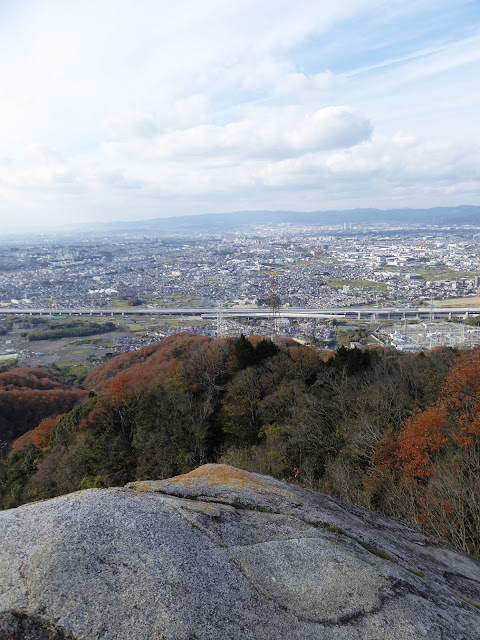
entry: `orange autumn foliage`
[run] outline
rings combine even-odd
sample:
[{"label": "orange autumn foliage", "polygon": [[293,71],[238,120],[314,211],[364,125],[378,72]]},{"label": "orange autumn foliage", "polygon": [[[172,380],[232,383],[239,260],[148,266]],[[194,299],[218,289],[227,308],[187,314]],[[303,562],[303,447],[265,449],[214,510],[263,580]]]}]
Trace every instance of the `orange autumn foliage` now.
[{"label": "orange autumn foliage", "polygon": [[398,437],[398,456],[403,461],[406,474],[421,478],[430,476],[434,469],[434,458],[440,452],[447,441],[446,428],[446,421],[447,415],[446,408],[441,404],[421,411],[417,408],[405,422],[403,428]]},{"label": "orange autumn foliage", "polygon": [[119,384],[124,393],[129,385],[134,389],[140,388],[141,384],[148,383],[159,377],[166,379],[175,376],[181,361],[190,356],[195,347],[200,348],[212,342],[211,338],[204,336],[197,336],[187,333],[179,333],[166,338],[159,344],[146,346],[137,351],[115,357],[107,363],[96,368],[86,379],[86,387],[99,392],[108,388],[116,377],[122,374],[128,373],[127,378]]},{"label": "orange autumn foliage", "polygon": [[[480,435],[480,349],[458,356],[446,379],[442,393],[436,405],[428,407],[424,410],[415,409],[410,417],[406,419],[397,438],[398,449],[397,454],[406,475],[420,479],[430,477],[435,469],[435,459],[444,449],[448,442],[466,449],[472,446]],[[379,442],[372,465],[376,465],[385,457]],[[389,464],[385,459],[382,464]],[[393,466],[394,461],[389,459]]]},{"label": "orange autumn foliage", "polygon": [[17,391],[21,389],[34,389],[41,390],[66,389],[63,385],[55,379],[55,373],[48,369],[28,368],[24,367],[12,369],[6,372],[0,373],[0,389],[7,391]]},{"label": "orange autumn foliage", "polygon": [[26,386],[22,386],[18,389],[5,390],[0,388],[0,437],[11,443],[18,437],[45,418],[68,412],[88,393],[78,388],[73,390],[60,388],[48,389],[31,388]]},{"label": "orange autumn foliage", "polygon": [[397,439],[394,434],[392,425],[389,425],[386,430],[383,436],[376,444],[375,452],[371,460],[371,465],[376,468],[380,472],[384,472],[389,469],[393,469],[398,465],[399,444]]},{"label": "orange autumn foliage", "polygon": [[452,436],[462,447],[466,448],[472,446],[475,440],[475,436],[480,436],[480,349],[472,353],[461,356],[447,378],[444,391],[444,401],[447,409],[454,420],[455,426]]},{"label": "orange autumn foliage", "polygon": [[380,489],[386,477],[398,477],[399,465],[398,451],[399,447],[396,435],[394,433],[391,423],[387,428],[382,438],[376,443],[375,452],[371,458],[368,473],[363,476],[362,480],[362,484],[365,490],[369,492],[374,492]]},{"label": "orange autumn foliage", "polygon": [[48,445],[51,432],[56,423],[58,419],[44,418],[39,424],[33,431],[31,440],[35,447],[42,449],[45,449]]}]

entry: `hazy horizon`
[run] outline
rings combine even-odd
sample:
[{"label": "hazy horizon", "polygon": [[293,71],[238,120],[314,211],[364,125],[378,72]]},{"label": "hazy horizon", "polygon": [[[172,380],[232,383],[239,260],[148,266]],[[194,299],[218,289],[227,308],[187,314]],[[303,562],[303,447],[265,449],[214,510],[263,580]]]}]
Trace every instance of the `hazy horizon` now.
[{"label": "hazy horizon", "polygon": [[403,227],[407,229],[421,225],[429,228],[435,226],[480,226],[480,206],[463,204],[450,207],[380,209],[376,208],[359,208],[317,211],[265,210],[226,211],[217,213],[207,212],[128,220],[61,222],[46,224],[32,224],[28,226],[1,225],[4,238],[48,234],[67,236],[77,232],[82,233],[146,233],[215,234],[219,232],[245,231],[247,233],[257,226],[286,225],[297,225],[301,227],[314,226],[320,228],[341,226],[349,224],[351,229],[360,229],[375,226],[391,225]]}]

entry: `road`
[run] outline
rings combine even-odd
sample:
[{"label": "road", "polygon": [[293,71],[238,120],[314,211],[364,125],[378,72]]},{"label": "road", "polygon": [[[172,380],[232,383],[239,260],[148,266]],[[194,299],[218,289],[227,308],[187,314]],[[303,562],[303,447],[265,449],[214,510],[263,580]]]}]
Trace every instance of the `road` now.
[{"label": "road", "polygon": [[[267,308],[232,308],[226,307],[221,309],[194,307],[160,308],[161,307],[114,309],[86,308],[30,308],[4,307],[0,309],[0,314],[8,315],[55,316],[61,315],[68,316],[107,316],[113,317],[138,316],[180,316],[210,318],[217,318],[220,313],[223,318],[272,318],[272,311]],[[472,315],[480,315],[480,309],[467,307],[387,307],[363,306],[359,307],[312,308],[281,308],[275,313],[275,317],[296,319],[321,318],[367,320],[389,319],[394,320],[414,318],[418,319],[459,318],[467,318]]]}]

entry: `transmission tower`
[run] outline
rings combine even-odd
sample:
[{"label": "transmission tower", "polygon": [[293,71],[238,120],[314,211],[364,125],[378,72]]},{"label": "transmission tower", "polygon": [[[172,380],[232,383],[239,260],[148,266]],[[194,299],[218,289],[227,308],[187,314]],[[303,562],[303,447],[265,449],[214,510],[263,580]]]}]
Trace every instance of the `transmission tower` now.
[{"label": "transmission tower", "polygon": [[278,323],[280,304],[281,303],[278,288],[278,281],[276,272],[272,271],[270,274],[269,291],[268,299],[269,303],[270,311],[270,318],[273,331],[275,336],[278,332]]},{"label": "transmission tower", "polygon": [[217,338],[224,338],[226,331],[226,324],[224,312],[224,308],[219,305],[216,310],[216,334]]},{"label": "transmission tower", "polygon": [[370,324],[371,330],[373,332],[375,331],[378,325],[379,319],[379,314],[378,310],[379,306],[379,298],[378,294],[376,294],[375,299],[375,307],[373,312],[372,312]]}]

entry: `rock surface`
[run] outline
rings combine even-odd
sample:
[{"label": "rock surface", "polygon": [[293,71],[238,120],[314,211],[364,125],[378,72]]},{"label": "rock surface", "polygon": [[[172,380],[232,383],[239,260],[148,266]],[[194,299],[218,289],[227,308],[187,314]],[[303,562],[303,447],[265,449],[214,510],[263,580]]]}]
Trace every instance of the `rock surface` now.
[{"label": "rock surface", "polygon": [[480,562],[402,523],[275,480],[222,465],[206,465],[189,474],[168,480],[137,482],[118,489],[88,490],[0,513],[0,640],[386,640],[479,640],[480,629]]}]

